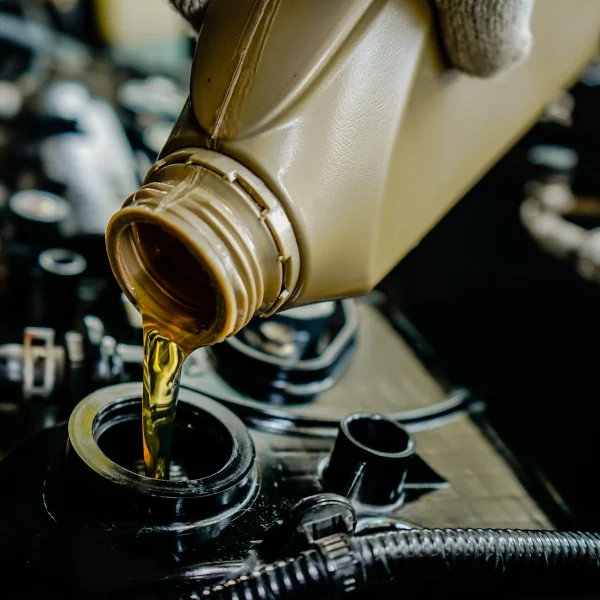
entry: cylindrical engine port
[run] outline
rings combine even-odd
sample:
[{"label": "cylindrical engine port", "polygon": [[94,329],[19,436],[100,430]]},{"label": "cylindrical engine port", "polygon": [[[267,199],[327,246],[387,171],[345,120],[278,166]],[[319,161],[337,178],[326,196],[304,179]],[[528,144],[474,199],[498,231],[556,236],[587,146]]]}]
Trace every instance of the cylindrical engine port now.
[{"label": "cylindrical engine port", "polygon": [[374,414],[353,414],[342,420],[334,447],[323,475],[323,482],[326,490],[346,496],[365,506],[382,507],[393,506],[402,501],[404,484],[409,464],[415,452],[414,441],[408,432],[398,423],[382,415]]},{"label": "cylindrical engine port", "polygon": [[175,425],[170,478],[163,480],[148,478],[143,473],[141,410],[141,386],[137,384],[124,384],[101,389],[84,399],[74,410],[69,421],[69,437],[62,472],[61,500],[57,520],[72,520],[109,521],[118,527],[120,523],[145,525],[150,523],[154,529],[196,529],[205,537],[211,537],[254,498],[257,482],[254,445],[246,427],[237,416],[221,405],[197,393],[184,389],[180,390],[177,417]]}]

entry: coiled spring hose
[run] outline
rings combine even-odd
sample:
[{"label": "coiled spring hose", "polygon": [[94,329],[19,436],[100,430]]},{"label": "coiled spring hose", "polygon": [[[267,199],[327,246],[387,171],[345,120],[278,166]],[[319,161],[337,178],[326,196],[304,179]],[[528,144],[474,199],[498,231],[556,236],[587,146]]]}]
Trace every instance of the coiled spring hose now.
[{"label": "coiled spring hose", "polygon": [[336,534],[318,541],[309,549],[294,557],[265,566],[258,570],[190,596],[196,598],[243,600],[307,599],[311,600],[340,598],[347,594],[390,581],[425,576],[429,579],[512,577],[523,579],[551,577],[575,581],[596,576],[600,588],[600,534],[545,531],[470,529],[412,529],[353,537],[346,534]]}]

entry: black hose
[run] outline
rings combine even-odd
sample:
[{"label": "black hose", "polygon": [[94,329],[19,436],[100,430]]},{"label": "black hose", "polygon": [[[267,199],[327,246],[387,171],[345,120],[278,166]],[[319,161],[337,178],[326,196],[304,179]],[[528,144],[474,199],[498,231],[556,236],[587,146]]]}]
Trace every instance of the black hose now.
[{"label": "black hose", "polygon": [[422,530],[414,529],[403,531],[356,538],[356,546],[361,564],[366,567],[367,581],[383,581],[391,574],[400,577],[422,573],[430,577],[451,575],[455,577],[474,576],[545,576],[549,574],[559,576],[575,568],[580,576],[587,572],[600,574],[600,535],[593,533],[577,533],[546,531],[493,530],[466,530],[456,529]]},{"label": "black hose", "polygon": [[318,550],[309,550],[296,557],[280,561],[263,567],[259,570],[240,577],[235,580],[204,590],[200,596],[210,598],[244,600],[273,600],[277,598],[294,599],[306,598],[310,600],[327,597],[327,591],[330,595],[333,589],[328,583],[329,577],[323,560]]},{"label": "black hose", "polygon": [[316,543],[314,548],[286,560],[270,564],[257,571],[203,591],[200,598],[239,600],[257,600],[338,598],[365,587],[395,580],[423,578],[433,579],[465,578],[489,579],[493,577],[524,579],[544,578],[563,579],[569,576],[572,582],[600,575],[600,534],[544,531],[494,530],[482,529],[413,529],[356,537],[341,534],[328,537]]}]

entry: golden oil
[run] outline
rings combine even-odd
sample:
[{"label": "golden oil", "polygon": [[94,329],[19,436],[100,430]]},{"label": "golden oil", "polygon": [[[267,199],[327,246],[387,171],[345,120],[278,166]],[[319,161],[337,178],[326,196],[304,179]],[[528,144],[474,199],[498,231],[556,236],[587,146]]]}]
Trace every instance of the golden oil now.
[{"label": "golden oil", "polygon": [[143,446],[143,456],[146,476],[159,479],[169,479],[170,460],[181,370],[186,354],[179,346],[163,334],[144,315],[144,352],[143,375],[142,420]]}]

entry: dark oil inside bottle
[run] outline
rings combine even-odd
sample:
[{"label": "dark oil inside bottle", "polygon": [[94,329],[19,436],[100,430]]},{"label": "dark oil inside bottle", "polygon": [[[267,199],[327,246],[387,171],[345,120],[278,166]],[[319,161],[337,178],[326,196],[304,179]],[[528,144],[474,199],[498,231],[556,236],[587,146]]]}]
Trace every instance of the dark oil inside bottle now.
[{"label": "dark oil inside bottle", "polygon": [[[137,283],[143,289],[148,277],[169,293],[175,305],[183,306],[193,314],[195,323],[205,326],[215,319],[215,294],[208,275],[202,266],[179,239],[159,227],[146,224],[135,224],[133,229],[137,249],[144,264],[146,273]],[[177,312],[171,315],[172,319],[179,320],[181,314]],[[137,293],[145,291],[141,289]]]},{"label": "dark oil inside bottle", "polygon": [[143,453],[145,472],[146,476],[159,479],[169,479],[170,467],[170,459],[173,431],[176,415],[179,384],[182,365],[186,355],[179,346],[161,333],[144,318],[144,354],[143,377],[142,418]]}]

